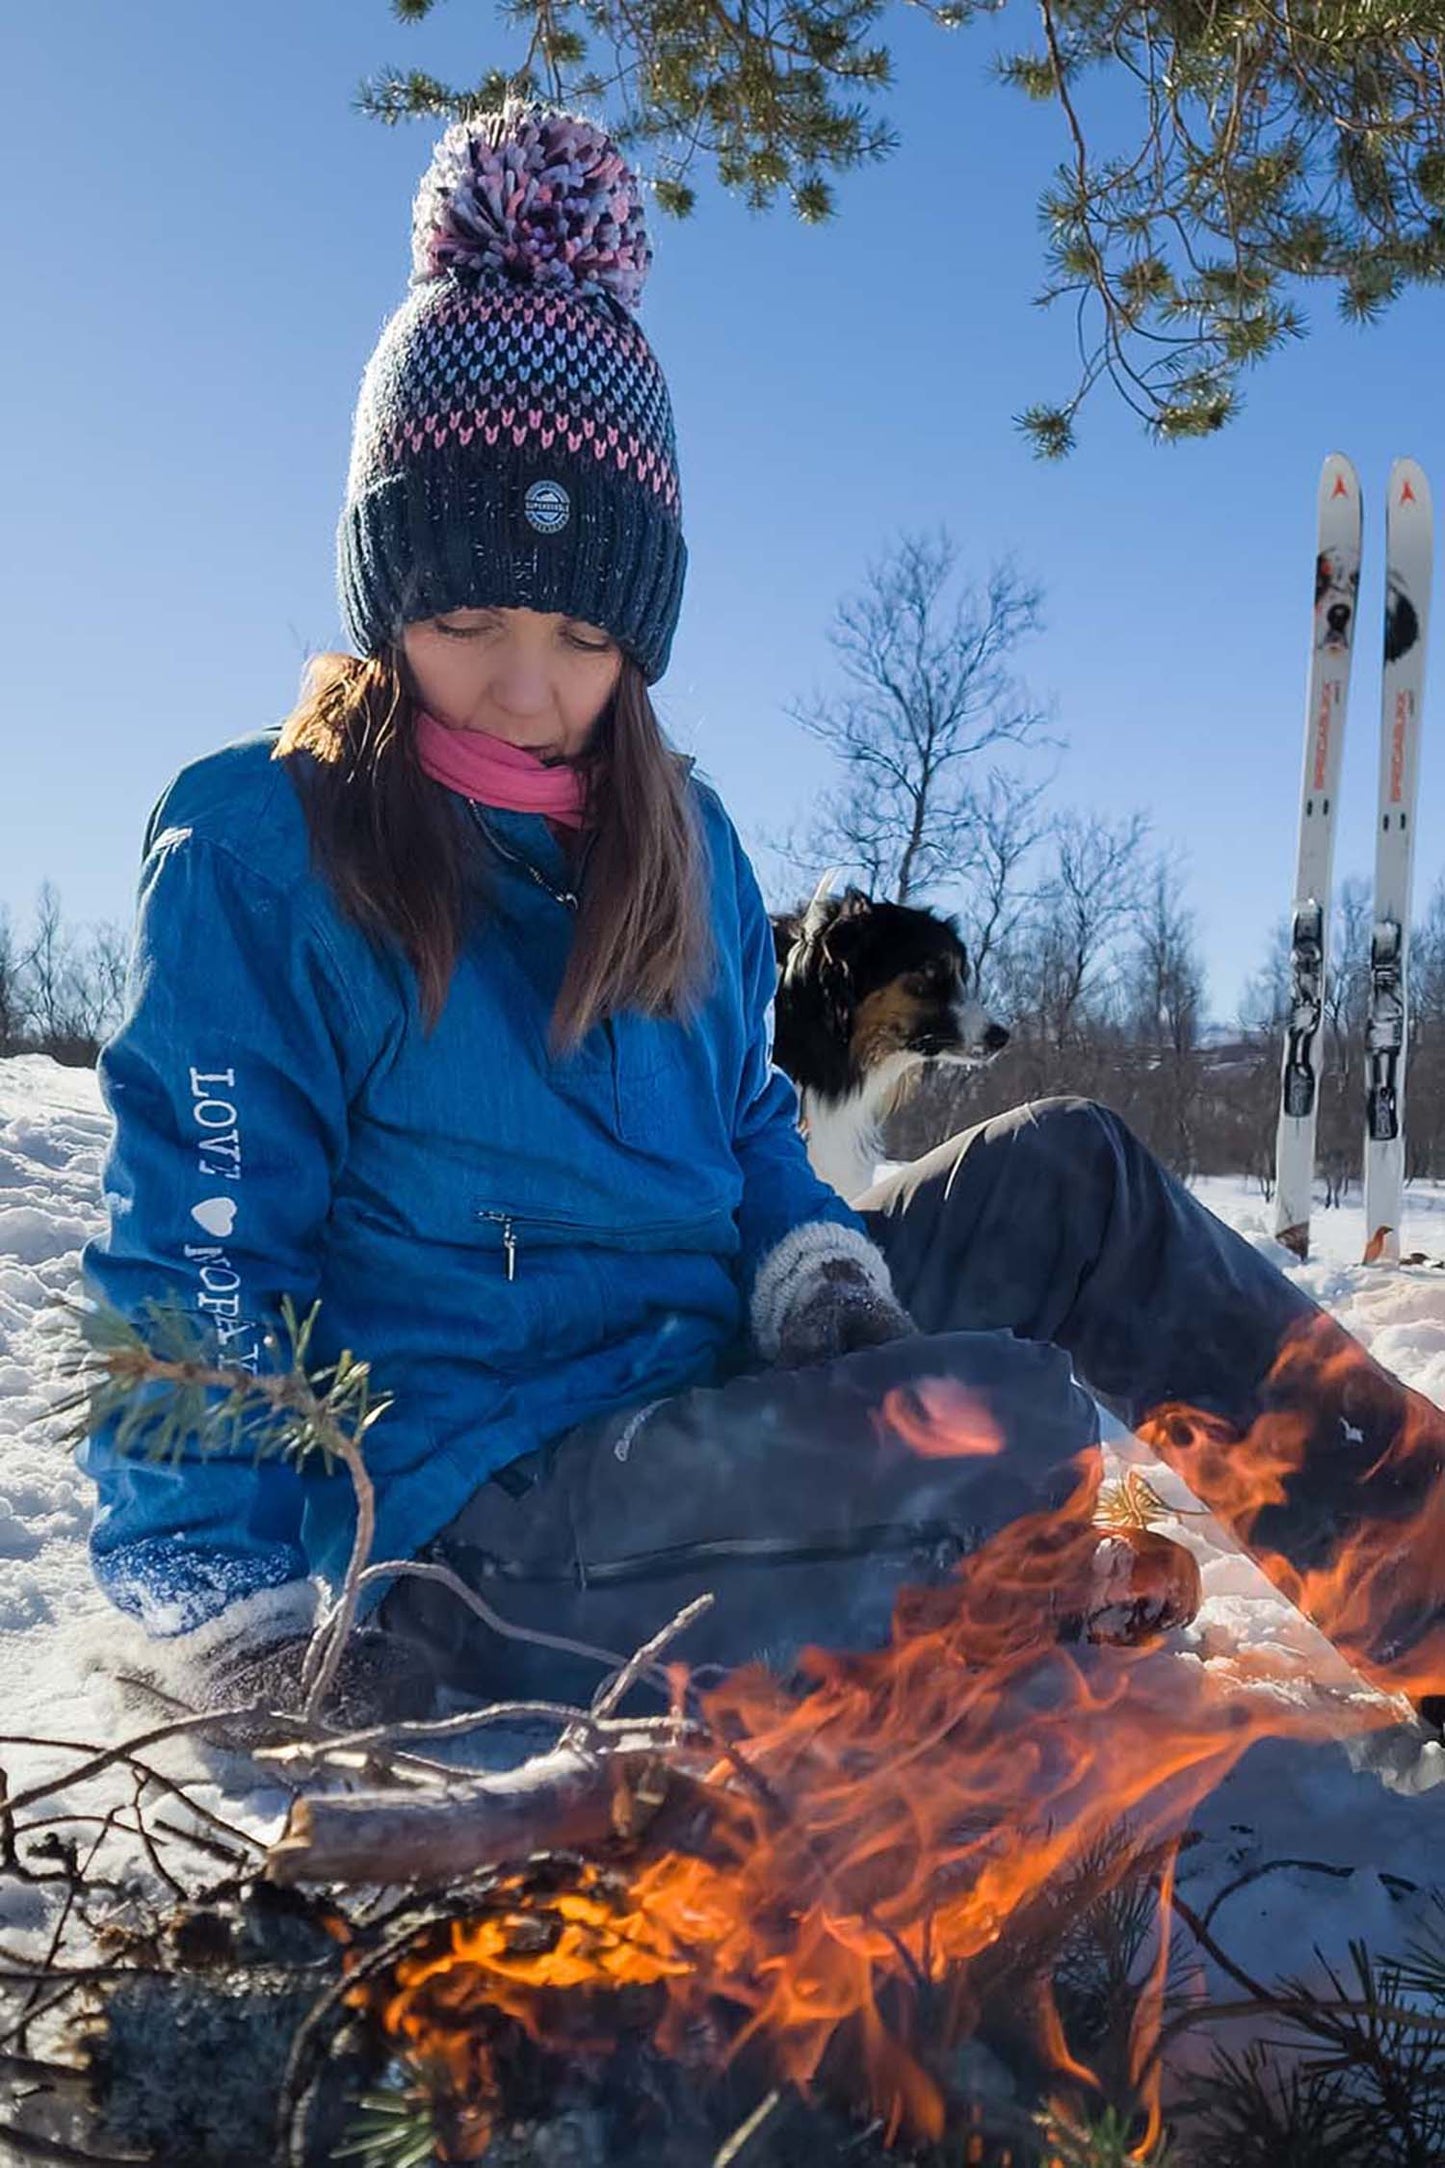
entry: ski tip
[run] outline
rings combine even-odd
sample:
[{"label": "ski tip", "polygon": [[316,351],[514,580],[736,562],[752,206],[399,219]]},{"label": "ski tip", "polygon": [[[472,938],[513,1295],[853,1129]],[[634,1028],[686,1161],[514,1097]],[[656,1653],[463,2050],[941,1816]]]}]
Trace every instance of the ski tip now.
[{"label": "ski tip", "polygon": [[1398,1261],[1398,1231],[1386,1225],[1377,1229],[1368,1238],[1363,1255],[1362,1262],[1367,1265],[1390,1264]]},{"label": "ski tip", "polygon": [[1331,452],[1325,459],[1321,473],[1321,497],[1327,501],[1339,498],[1359,498],[1359,485],[1356,470],[1351,460],[1346,455]]},{"label": "ski tip", "polygon": [[1422,467],[1414,458],[1403,457],[1395,460],[1390,469],[1388,497],[1390,511],[1397,512],[1413,507],[1426,516],[1430,514],[1432,507],[1430,485]]},{"label": "ski tip", "polygon": [[1304,1223],[1277,1230],[1275,1239],[1301,1261],[1305,1261],[1308,1255],[1309,1237],[1308,1223]]}]

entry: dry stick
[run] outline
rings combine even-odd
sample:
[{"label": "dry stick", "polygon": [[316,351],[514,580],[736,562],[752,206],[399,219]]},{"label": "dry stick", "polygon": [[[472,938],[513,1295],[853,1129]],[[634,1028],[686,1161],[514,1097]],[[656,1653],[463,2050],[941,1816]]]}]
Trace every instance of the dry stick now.
[{"label": "dry stick", "polygon": [[[54,1993],[27,2010],[20,2026],[11,2027],[10,2031],[0,2036],[0,2048],[6,2047],[25,2025],[35,2025],[52,2010],[70,1998],[76,1991],[76,1982],[70,1981]],[[113,1968],[117,1972],[126,1968]]]},{"label": "dry stick", "polygon": [[157,1814],[155,1826],[167,1835],[190,1845],[197,1850],[207,1854],[239,1873],[246,1864],[245,1855],[235,1849],[197,1831],[184,1828],[181,1824]]},{"label": "dry stick", "polygon": [[315,1724],[335,1678],[346,1639],[354,1621],[362,1573],[369,1557],[375,1529],[375,1491],[357,1441],[326,1417],[322,1426],[331,1432],[330,1447],[347,1468],[357,1505],[357,1524],[340,1598],[334,1609],[317,1628],[306,1654],[302,1675],[303,1691],[311,1678],[302,1713],[306,1724]]},{"label": "dry stick", "polygon": [[13,1817],[13,1810],[10,1802],[8,1772],[0,1765],[0,1874],[7,1870],[20,1872],[20,1864],[16,1848],[16,1836]]},{"label": "dry stick", "polygon": [[182,1903],[188,1902],[190,1894],[186,1888],[164,1863],[145,1818],[143,1801],[148,1779],[137,1771],[131,1807],[135,1828],[154,1872],[169,1888],[175,1898]]},{"label": "dry stick", "polygon": [[[91,1758],[75,1769],[30,1787],[8,1800],[8,1817],[58,1791],[86,1781],[119,1761],[135,1765],[141,1748],[214,1725],[271,1715],[263,1703],[254,1701],[218,1711],[194,1713],[139,1733],[109,1749],[97,1749],[89,1742],[24,1735],[0,1735],[0,1747],[46,1748],[85,1754]],[[150,1779],[183,1801],[190,1811],[227,1836],[250,1845],[254,1850],[265,1850],[264,1845],[205,1808],[195,1804],[177,1783],[148,1767]]]},{"label": "dry stick", "polygon": [[1225,1973],[1255,1999],[1268,1999],[1270,1990],[1227,1956],[1210,1932],[1206,1920],[1201,1918],[1178,1893],[1177,1888],[1171,1887],[1169,1894],[1170,1906],[1184,1922],[1197,1942]]},{"label": "dry stick", "polygon": [[[605,1713],[639,1676],[655,1668],[655,1655],[709,1607],[712,1597],[695,1598],[629,1659],[614,1659],[615,1676],[600,1692],[593,1712],[577,1712],[552,1753],[532,1758],[510,1772],[443,1777],[444,1790],[398,1797],[386,1792],[297,1800],[280,1841],[270,1851],[265,1872],[276,1881],[331,1879],[383,1882],[427,1879],[474,1868],[528,1836],[530,1850],[544,1840],[538,1817],[545,1817],[546,1842],[588,1843],[611,1833],[614,1776],[644,1768],[660,1747],[677,1749],[680,1729],[672,1714],[662,1720],[662,1738],[655,1721],[634,1725]],[[422,1576],[441,1579],[462,1598],[488,1610],[450,1570],[427,1564]],[[345,1742],[328,1740],[316,1750],[324,1757],[340,1753]]]},{"label": "dry stick", "polygon": [[502,1637],[575,1655],[614,1671],[628,1660],[621,1654],[535,1628],[522,1627],[504,1618],[452,1570],[431,1560],[390,1561],[368,1567],[358,1578],[358,1589],[380,1577],[410,1577],[429,1580],[445,1587]]},{"label": "dry stick", "polygon": [[76,2164],[76,2168],[138,2168],[156,2168],[152,2154],[96,2155],[59,2141],[24,2132],[12,2125],[0,2132],[0,2138],[22,2159],[61,2164]]},{"label": "dry stick", "polygon": [[715,2155],[712,2168],[732,2168],[761,2128],[769,2121],[781,2102],[782,2088],[774,2087],[761,2101]]},{"label": "dry stick", "polygon": [[[715,1599],[709,1593],[696,1598],[625,1662],[582,1644],[510,1625],[446,1569],[413,1561],[398,1570],[415,1572],[421,1577],[441,1579],[500,1631],[518,1639],[539,1640],[597,1660],[615,1661],[620,1667],[612,1680],[601,1688],[590,1709],[549,1701],[522,1701],[484,1704],[443,1717],[407,1720],[256,1751],[255,1760],[288,1769],[299,1763],[334,1761],[345,1754],[404,1741],[462,1736],[494,1724],[534,1718],[560,1722],[567,1731],[595,1737],[615,1730],[632,1738],[640,1734],[657,1737],[659,1744],[678,1743],[690,1727],[687,1719],[671,1714],[657,1719],[612,1719],[611,1710],[666,1646],[707,1610]],[[407,1758],[417,1768],[437,1772],[453,1782],[468,1775],[491,1776],[497,1772]],[[396,1570],[389,1566],[372,1569],[380,1573]]]},{"label": "dry stick", "polygon": [[[36,1832],[63,1825],[100,1827],[106,1820],[106,1816],[98,1811],[68,1810],[57,1809],[46,1815],[33,1817],[20,1826],[17,1834],[31,1838]],[[48,1871],[34,1869],[29,1862],[17,1858],[9,1870],[25,1881],[50,1882],[65,1879],[65,1871],[63,1867]]]},{"label": "dry stick", "polygon": [[[364,1758],[364,1750],[416,1740],[464,1736],[494,1724],[537,1718],[560,1723],[563,1741],[574,1731],[595,1743],[605,1744],[609,1735],[648,1739],[660,1747],[685,1743],[685,1735],[694,1729],[699,1740],[707,1736],[685,1719],[672,1717],[594,1720],[586,1710],[568,1704],[523,1701],[485,1705],[444,1718],[408,1720],[318,1740],[305,1740],[257,1751],[252,1759],[281,1769],[288,1777],[304,1768],[339,1767]],[[472,1777],[496,1777],[496,1769],[435,1761],[421,1756],[400,1755],[388,1767],[434,1775],[453,1785]]]},{"label": "dry stick", "polygon": [[[68,1983],[66,1993],[76,1985],[122,1977],[133,1977],[136,1969],[133,1964],[116,1962],[70,1967],[47,1964],[42,1968],[27,1963],[19,1967],[0,1969],[0,1986],[21,1986],[60,1980]],[[25,2024],[33,2023],[39,2012],[29,2010],[19,2026],[0,2038],[0,2047],[8,2046]]]},{"label": "dry stick", "polygon": [[590,1713],[595,1720],[611,1715],[625,1695],[646,1670],[651,1669],[657,1656],[711,1608],[715,1600],[711,1592],[700,1594],[656,1633],[625,1663],[612,1681],[600,1688],[593,1701]]},{"label": "dry stick", "polygon": [[449,1881],[495,1861],[542,1849],[583,1847],[613,1838],[614,1785],[655,1770],[658,1757],[654,1747],[632,1752],[620,1744],[599,1755],[562,1747],[497,1775],[474,1780],[453,1791],[336,1793],[302,1796],[293,1805],[285,1831],[269,1853],[264,1872],[268,1879],[286,1886],[300,1881],[400,1885]]},{"label": "dry stick", "polygon": [[37,1962],[33,1953],[15,1948],[5,1943],[0,1943],[0,1966],[12,1967],[29,1978]]},{"label": "dry stick", "polygon": [[[84,1880],[100,1851],[101,1847],[113,1830],[123,1806],[119,1802],[102,1818],[102,1824],[82,1864],[78,1860],[68,1868],[66,1890],[42,1965],[41,1980],[45,1979],[58,1954],[75,1903],[77,1888],[84,1888]],[[38,1987],[28,1995],[20,2013],[20,2022],[13,2035],[24,2050],[31,2011],[37,1998]]]},{"label": "dry stick", "polygon": [[[149,1780],[173,1799],[180,1799],[180,1804],[200,1821],[206,1821],[213,1830],[220,1830],[237,1845],[249,1845],[252,1852],[266,1849],[259,1838],[212,1813],[207,1806],[196,1806],[195,1799],[176,1782],[130,1754],[122,1754],[131,1769],[142,1769]],[[65,1747],[66,1754],[95,1754],[98,1748],[80,1739],[0,1739],[0,1745],[21,1745],[25,1747]],[[175,1836],[186,1836],[191,1843],[205,1849],[209,1839],[192,1830],[183,1830],[173,1823],[166,1823]],[[37,1830],[54,1818],[44,1814],[39,1821],[25,1821],[13,1834],[23,1837],[27,1830]],[[11,1867],[15,1873],[24,1873],[21,1862],[15,1858],[0,1858],[0,1867]],[[72,1774],[50,1786],[51,1791],[60,1791],[77,1779]],[[235,1857],[233,1848],[226,1856]]]},{"label": "dry stick", "polygon": [[[1219,1909],[1230,1897],[1257,1880],[1276,1871],[1297,1870],[1322,1874],[1338,1879],[1348,1879],[1356,1870],[1351,1867],[1304,1858],[1283,1857],[1259,1864],[1244,1871],[1216,1892],[1202,1915],[1203,1925],[1209,1926]],[[1385,1870],[1376,1870],[1379,1879],[1395,1897],[1418,1894],[1419,1884]]]},{"label": "dry stick", "polygon": [[[413,1787],[412,1796],[443,1788],[454,1792],[471,1781],[494,1782],[503,1774],[493,1765],[441,1761],[417,1754],[387,1749],[384,1760],[367,1749],[343,1753],[344,1741],[318,1743],[313,1754],[312,1771],[354,1776],[379,1775]],[[558,1735],[557,1748],[576,1746],[605,1754],[613,1745],[650,1749],[656,1754],[665,1754],[693,1744],[709,1745],[705,1732],[669,1717],[631,1721],[611,1719],[601,1727],[566,1725]],[[476,1715],[469,1715],[468,1729],[478,1728]],[[406,1728],[399,1725],[390,1729],[400,1735]],[[525,1705],[497,1705],[504,1709]]]},{"label": "dry stick", "polygon": [[[258,1749],[252,1759],[289,1773],[299,1765],[318,1764],[371,1747],[409,1739],[444,1739],[492,1724],[535,1717],[566,1724],[586,1720],[587,1711],[574,1705],[541,1701],[489,1704],[441,1718],[415,1719],[374,1726],[317,1740],[303,1739],[281,1746]],[[453,1781],[469,1772],[458,1767],[430,1762],[424,1766],[443,1769]]]}]

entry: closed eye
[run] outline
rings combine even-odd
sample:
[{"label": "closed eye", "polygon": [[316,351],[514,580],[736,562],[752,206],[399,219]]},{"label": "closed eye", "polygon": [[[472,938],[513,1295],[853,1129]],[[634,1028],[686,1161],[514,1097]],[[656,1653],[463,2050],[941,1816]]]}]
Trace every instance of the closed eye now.
[{"label": "closed eye", "polygon": [[[434,629],[445,638],[456,640],[469,640],[482,637],[498,629],[497,619],[489,619],[465,625],[449,625],[438,618],[433,620]],[[614,644],[609,636],[600,640],[583,638],[566,628],[559,628],[559,635],[566,644],[579,651],[594,654],[606,654],[612,652]]]}]

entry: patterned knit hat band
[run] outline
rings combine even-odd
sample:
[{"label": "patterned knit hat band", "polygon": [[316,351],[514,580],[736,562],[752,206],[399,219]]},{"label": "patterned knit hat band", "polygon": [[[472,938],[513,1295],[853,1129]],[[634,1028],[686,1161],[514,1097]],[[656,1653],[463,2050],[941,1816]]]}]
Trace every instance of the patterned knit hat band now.
[{"label": "patterned knit hat band", "polygon": [[344,621],[360,653],[379,653],[411,619],[467,607],[522,607],[558,612],[604,628],[637,659],[650,683],[663,675],[678,617],[686,568],[673,420],[664,377],[633,315],[651,257],[636,182],[603,132],[577,117],[517,105],[446,131],[413,209],[413,290],[385,328],[362,379],[338,549],[338,581]]}]

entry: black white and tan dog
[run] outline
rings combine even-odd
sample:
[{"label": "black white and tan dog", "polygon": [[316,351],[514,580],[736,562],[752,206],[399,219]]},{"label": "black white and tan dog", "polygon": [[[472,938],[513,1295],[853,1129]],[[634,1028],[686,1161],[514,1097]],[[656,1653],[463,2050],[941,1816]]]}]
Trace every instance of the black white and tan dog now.
[{"label": "black white and tan dog", "polygon": [[844,1196],[852,1199],[871,1186],[881,1150],[880,1126],[906,1077],[927,1061],[976,1066],[1001,1050],[1009,1036],[970,992],[967,951],[953,920],[937,912],[873,899],[853,886],[834,896],[828,874],[806,908],[772,916],[778,970],[774,1059],[798,1088],[802,1123],[813,1169]]},{"label": "black white and tan dog", "polygon": [[1338,651],[1347,650],[1351,643],[1359,580],[1358,553],[1348,558],[1342,551],[1324,550],[1317,555],[1315,583],[1315,643],[1317,648]]}]

